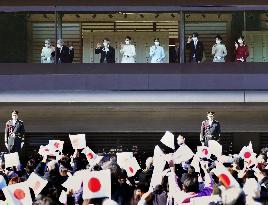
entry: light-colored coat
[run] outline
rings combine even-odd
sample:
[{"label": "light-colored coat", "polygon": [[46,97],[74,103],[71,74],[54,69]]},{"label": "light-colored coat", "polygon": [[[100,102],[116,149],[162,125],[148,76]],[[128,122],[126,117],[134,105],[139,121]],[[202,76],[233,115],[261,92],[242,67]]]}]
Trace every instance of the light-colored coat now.
[{"label": "light-colored coat", "polygon": [[214,55],[213,62],[225,62],[225,57],[227,54],[227,50],[225,45],[220,43],[221,44],[215,44],[212,48],[212,55]]},{"label": "light-colored coat", "polygon": [[131,44],[127,45],[123,45],[122,50],[121,48],[120,52],[123,56],[121,62],[122,63],[135,63],[135,57],[136,55],[135,46]]},{"label": "light-colored coat", "polygon": [[55,47],[51,46],[49,47],[44,47],[42,48],[41,57],[41,63],[54,63],[55,61],[54,57],[52,57],[52,52],[55,52]]},{"label": "light-colored coat", "polygon": [[152,46],[151,45],[149,54],[151,58],[151,63],[162,63],[164,62],[165,54],[164,50],[162,46]]}]

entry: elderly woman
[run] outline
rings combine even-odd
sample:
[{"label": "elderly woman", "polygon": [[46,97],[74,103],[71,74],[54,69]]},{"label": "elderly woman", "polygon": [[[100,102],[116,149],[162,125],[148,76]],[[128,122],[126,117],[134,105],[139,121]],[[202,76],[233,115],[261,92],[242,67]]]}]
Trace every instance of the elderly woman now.
[{"label": "elderly woman", "polygon": [[42,48],[41,57],[41,63],[54,63],[55,59],[54,60],[55,54],[55,47],[52,46],[51,43],[50,39],[46,39],[45,42],[45,47]]}]

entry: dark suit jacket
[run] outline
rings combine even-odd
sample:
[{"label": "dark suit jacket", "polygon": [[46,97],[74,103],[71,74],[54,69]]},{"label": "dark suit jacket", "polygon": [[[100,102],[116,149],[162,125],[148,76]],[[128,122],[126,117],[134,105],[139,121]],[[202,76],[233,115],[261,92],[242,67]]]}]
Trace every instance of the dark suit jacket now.
[{"label": "dark suit jacket", "polygon": [[186,48],[190,50],[189,58],[189,62],[192,62],[193,58],[194,54],[196,59],[196,60],[201,62],[203,57],[204,47],[202,42],[200,41],[198,41],[196,46],[195,46],[193,41],[190,41],[192,42],[186,44]]},{"label": "dark suit jacket", "polygon": [[[7,143],[9,148],[8,148],[10,152],[20,151],[21,147],[21,142],[24,142],[24,138],[25,132],[23,121],[19,120],[18,119],[13,127],[12,120],[10,120],[6,123],[5,132],[5,143]],[[13,132],[14,133],[16,137],[15,137],[14,141],[14,145],[12,140],[10,140],[10,136]]]},{"label": "dark suit jacket", "polygon": [[209,125],[209,121],[207,120],[206,120],[202,122],[201,129],[201,136],[200,136],[203,142],[204,141],[205,141],[206,136],[207,136],[211,135],[213,140],[219,141],[220,139],[220,132],[221,134],[220,123],[218,121],[214,120],[211,125]]},{"label": "dark suit jacket", "polygon": [[105,58],[106,58],[107,63],[115,63],[115,49],[113,47],[109,46],[109,48],[108,46],[109,50],[108,52],[104,51],[104,47],[96,48],[95,50],[95,54],[101,54],[100,63],[103,63]]},{"label": "dark suit jacket", "polygon": [[[180,52],[179,48],[173,47],[169,47],[169,63],[178,63],[180,60]],[[176,51],[177,48],[177,53]]]},{"label": "dark suit jacket", "polygon": [[56,59],[57,57],[56,62],[59,63],[71,63],[73,58],[74,50],[73,52],[73,49],[71,53],[70,50],[67,46],[63,46],[61,50],[57,47],[56,50]]}]

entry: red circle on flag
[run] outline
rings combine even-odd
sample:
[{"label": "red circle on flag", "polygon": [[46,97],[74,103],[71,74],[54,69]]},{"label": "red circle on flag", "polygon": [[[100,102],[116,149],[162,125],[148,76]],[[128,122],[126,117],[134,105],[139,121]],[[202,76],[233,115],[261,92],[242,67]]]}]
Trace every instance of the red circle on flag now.
[{"label": "red circle on flag", "polygon": [[98,192],[101,188],[101,184],[99,179],[93,177],[93,178],[90,179],[88,183],[88,187],[91,192]]},{"label": "red circle on flag", "polygon": [[129,171],[132,173],[134,173],[134,171],[132,167],[129,167]]},{"label": "red circle on flag", "polygon": [[59,148],[59,143],[57,142],[53,144],[55,145],[54,146],[57,148]]},{"label": "red circle on flag", "polygon": [[88,155],[87,155],[89,159],[93,159],[93,154],[92,153],[88,153]]},{"label": "red circle on flag", "polygon": [[206,149],[201,150],[203,151],[203,154],[208,155],[208,150]]},{"label": "red circle on flag", "polygon": [[226,188],[228,188],[229,187],[231,182],[230,181],[229,177],[228,176],[224,174],[220,174],[219,177],[219,179]]},{"label": "red circle on flag", "polygon": [[14,193],[13,193],[15,198],[19,200],[20,200],[24,199],[26,194],[25,193],[22,189],[15,189]]},{"label": "red circle on flag", "polygon": [[41,184],[40,181],[37,181],[35,184],[35,185],[33,189],[34,190],[38,190],[39,189]]},{"label": "red circle on flag", "polygon": [[250,158],[251,157],[251,153],[249,152],[245,152],[244,155],[245,158]]}]

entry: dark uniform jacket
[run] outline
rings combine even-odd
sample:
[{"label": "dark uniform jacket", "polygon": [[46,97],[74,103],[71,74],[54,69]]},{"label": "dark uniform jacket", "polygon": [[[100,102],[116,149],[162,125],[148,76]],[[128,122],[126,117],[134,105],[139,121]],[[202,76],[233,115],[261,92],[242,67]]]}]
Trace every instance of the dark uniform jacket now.
[{"label": "dark uniform jacket", "polygon": [[192,62],[193,60],[193,56],[195,56],[196,61],[200,61],[201,62],[203,57],[204,47],[202,42],[201,41],[197,41],[197,42],[196,46],[195,46],[193,41],[190,41],[192,42],[186,44],[186,48],[190,50],[189,57],[189,62]]},{"label": "dark uniform jacket", "polygon": [[115,63],[115,49],[113,47],[109,46],[108,49],[110,50],[106,52],[104,49],[104,47],[96,48],[95,50],[95,54],[101,54],[100,63],[104,63],[104,61],[105,59],[107,63]]},{"label": "dark uniform jacket", "polygon": [[[24,138],[25,132],[23,121],[19,120],[17,120],[13,126],[13,120],[8,120],[5,127],[5,143],[9,144],[8,145],[8,148],[9,152],[19,152],[21,148],[21,143],[24,142]],[[15,137],[11,137],[12,133],[16,134],[15,135]]]},{"label": "dark uniform jacket", "polygon": [[208,120],[206,120],[202,122],[201,127],[200,138],[201,142],[207,142],[209,140],[214,140],[219,141],[220,139],[220,131],[221,133],[220,127],[220,123],[218,121],[214,120],[211,125],[210,125]]},{"label": "dark uniform jacket", "polygon": [[69,47],[65,46],[64,45],[61,49],[57,47],[56,50],[56,62],[59,63],[72,63],[74,55],[74,49],[70,50]]}]

